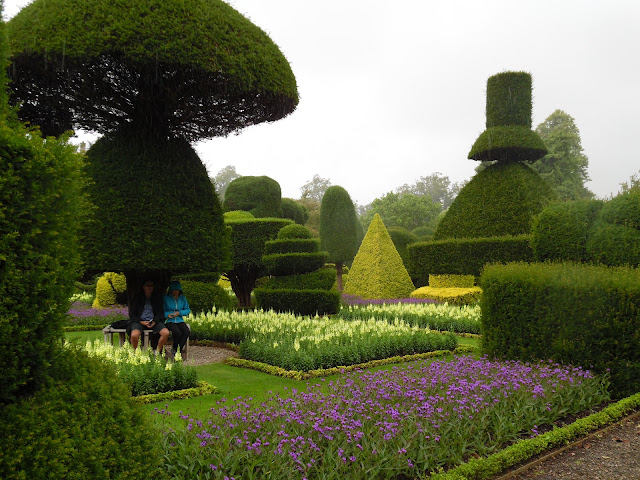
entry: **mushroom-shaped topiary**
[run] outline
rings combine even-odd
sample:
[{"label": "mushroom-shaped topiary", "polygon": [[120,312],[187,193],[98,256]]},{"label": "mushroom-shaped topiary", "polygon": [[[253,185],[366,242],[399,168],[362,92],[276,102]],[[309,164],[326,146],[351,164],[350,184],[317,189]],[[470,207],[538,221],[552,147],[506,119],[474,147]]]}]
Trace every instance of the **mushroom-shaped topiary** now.
[{"label": "mushroom-shaped topiary", "polygon": [[280,184],[275,180],[267,176],[243,176],[233,180],[228,186],[225,192],[225,196],[223,206],[226,211],[239,210],[249,211],[256,218],[282,218],[281,195],[281,191]]},{"label": "mushroom-shaped topiary", "polygon": [[88,151],[89,173],[93,181],[89,194],[97,209],[87,231],[85,246],[87,270],[124,271],[130,293],[139,287],[142,277],[152,273],[163,285],[173,273],[224,271],[228,254],[221,208],[202,163],[189,143],[234,132],[254,124],[277,120],[293,112],[298,102],[296,81],[285,58],[265,33],[221,0],[131,0],[123,3],[110,0],[34,0],[8,23],[12,64],[9,72],[12,82],[13,100],[22,104],[21,118],[41,127],[43,134],[56,135],[75,127],[106,134]]},{"label": "mushroom-shaped topiary", "polygon": [[482,161],[498,161],[505,162],[524,161],[533,162],[544,156],[547,152],[544,143],[537,133],[531,130],[532,96],[532,82],[530,74],[523,72],[505,72],[490,77],[487,82],[486,115],[486,129],[475,142],[467,158]]}]

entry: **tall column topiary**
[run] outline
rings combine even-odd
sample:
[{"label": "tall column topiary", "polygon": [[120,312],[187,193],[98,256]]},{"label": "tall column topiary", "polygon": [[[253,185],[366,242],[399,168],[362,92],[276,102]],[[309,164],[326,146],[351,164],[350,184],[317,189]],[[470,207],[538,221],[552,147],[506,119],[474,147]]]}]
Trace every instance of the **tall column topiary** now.
[{"label": "tall column topiary", "polygon": [[98,271],[124,271],[130,293],[137,289],[143,276],[155,275],[162,283],[173,273],[222,271],[227,268],[228,251],[220,205],[202,164],[189,143],[228,134],[265,121],[275,121],[293,112],[298,102],[296,81],[285,58],[265,33],[221,0],[179,0],[114,2],[99,0],[34,0],[8,23],[11,42],[11,76],[14,100],[23,104],[22,118],[40,126],[44,134],[53,135],[75,127],[105,134],[88,152],[89,170],[93,182],[89,192],[96,209],[84,241],[87,269]]},{"label": "tall column topiary", "polygon": [[324,192],[320,208],[320,234],[322,249],[328,252],[328,262],[335,264],[337,276],[337,285],[338,291],[342,292],[343,288],[342,272],[344,264],[352,260],[357,253],[360,237],[358,227],[358,220],[352,200],[346,190],[339,186],[331,186]]}]

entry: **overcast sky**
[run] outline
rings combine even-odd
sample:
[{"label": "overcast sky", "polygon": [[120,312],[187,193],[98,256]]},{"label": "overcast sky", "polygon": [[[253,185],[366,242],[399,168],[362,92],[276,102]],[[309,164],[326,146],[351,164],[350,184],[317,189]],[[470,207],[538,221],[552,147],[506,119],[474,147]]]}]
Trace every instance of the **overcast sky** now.
[{"label": "overcast sky", "polygon": [[[399,0],[392,2],[377,0],[234,0],[229,3],[269,34],[289,61],[298,83],[301,103],[293,114],[278,122],[251,127],[236,135],[201,142],[195,146],[212,177],[226,165],[234,165],[240,175],[267,175],[281,183],[283,197],[300,198],[300,187],[317,174],[346,189],[361,206],[404,184],[411,184],[421,177],[438,171],[455,182],[470,179],[478,162],[466,159],[471,146],[485,127],[486,80],[491,75],[508,70],[527,71],[533,75],[533,128],[558,108],[575,118],[589,162],[590,189],[603,198],[618,192],[620,184],[640,170],[638,143],[640,136],[640,0],[482,0]],[[28,0],[5,0],[5,18],[11,18]]]}]

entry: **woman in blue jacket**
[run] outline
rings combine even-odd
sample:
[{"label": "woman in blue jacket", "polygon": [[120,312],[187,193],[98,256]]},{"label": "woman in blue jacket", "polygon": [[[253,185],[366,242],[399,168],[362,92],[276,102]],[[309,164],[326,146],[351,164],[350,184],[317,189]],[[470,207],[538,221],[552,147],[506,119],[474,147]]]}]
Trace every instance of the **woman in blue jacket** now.
[{"label": "woman in blue jacket", "polygon": [[175,356],[179,347],[181,355],[185,356],[184,348],[190,333],[189,327],[186,324],[183,317],[187,315],[191,312],[188,302],[182,291],[182,287],[179,281],[172,281],[169,286],[168,291],[164,298],[164,308],[165,324],[171,333],[173,340],[172,355]]}]

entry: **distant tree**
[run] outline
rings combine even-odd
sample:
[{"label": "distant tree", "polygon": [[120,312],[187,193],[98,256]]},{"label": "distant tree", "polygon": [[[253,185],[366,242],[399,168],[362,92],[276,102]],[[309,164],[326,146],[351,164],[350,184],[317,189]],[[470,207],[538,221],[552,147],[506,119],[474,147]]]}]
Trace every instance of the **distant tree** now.
[{"label": "distant tree", "polygon": [[533,163],[531,167],[554,188],[561,200],[574,200],[594,197],[593,193],[585,187],[584,183],[590,179],[587,171],[588,165],[588,158],[583,152],[579,130],[573,118],[562,110],[556,110],[543,122],[537,126],[536,131],[545,143],[548,151],[547,155]]},{"label": "distant tree", "polygon": [[419,196],[429,197],[434,201],[440,204],[443,210],[449,207],[455,198],[457,194],[464,185],[464,183],[452,183],[448,176],[443,176],[440,172],[436,172],[430,175],[422,177],[412,185],[405,184],[397,189],[397,193],[410,193]]},{"label": "distant tree", "polygon": [[633,174],[628,182],[624,182],[620,184],[621,190],[620,188],[619,194],[623,194],[635,190],[640,190],[640,172],[636,174]]},{"label": "distant tree", "polygon": [[322,250],[328,252],[327,262],[335,264],[337,277],[337,287],[339,292],[343,291],[342,272],[343,265],[354,258],[358,250],[360,233],[358,226],[358,221],[353,203],[349,195],[345,189],[339,186],[331,186],[326,191],[322,199],[320,214],[320,234]]},{"label": "distant tree", "polygon": [[309,217],[304,225],[309,228],[315,237],[319,237],[320,221],[320,210],[321,202],[310,198],[302,198],[296,201],[305,208],[308,213]]},{"label": "distant tree", "polygon": [[276,218],[282,218],[281,193],[281,189],[279,183],[275,180],[267,176],[243,176],[237,178],[231,182],[227,188],[223,205],[225,211],[243,210],[251,213],[257,218],[263,218],[267,217]]},{"label": "distant tree", "polygon": [[300,203],[293,199],[289,198],[282,198],[281,204],[282,208],[282,218],[288,218],[300,225],[304,225],[309,218],[309,213],[306,207]]},{"label": "distant tree", "polygon": [[312,199],[320,202],[322,199],[326,190],[332,185],[329,179],[323,178],[316,174],[315,174],[311,180],[305,184],[300,188],[301,194],[301,199]]},{"label": "distant tree", "polygon": [[219,171],[217,175],[211,180],[215,186],[216,191],[221,202],[224,200],[225,193],[228,186],[232,181],[242,176],[236,172],[236,167],[232,165],[228,165]]},{"label": "distant tree", "polygon": [[428,197],[407,192],[403,193],[397,193],[389,192],[385,196],[375,199],[371,204],[366,213],[360,220],[366,229],[376,213],[380,215],[385,225],[403,228],[410,231],[418,227],[435,225],[435,222],[441,210],[441,205]]}]

